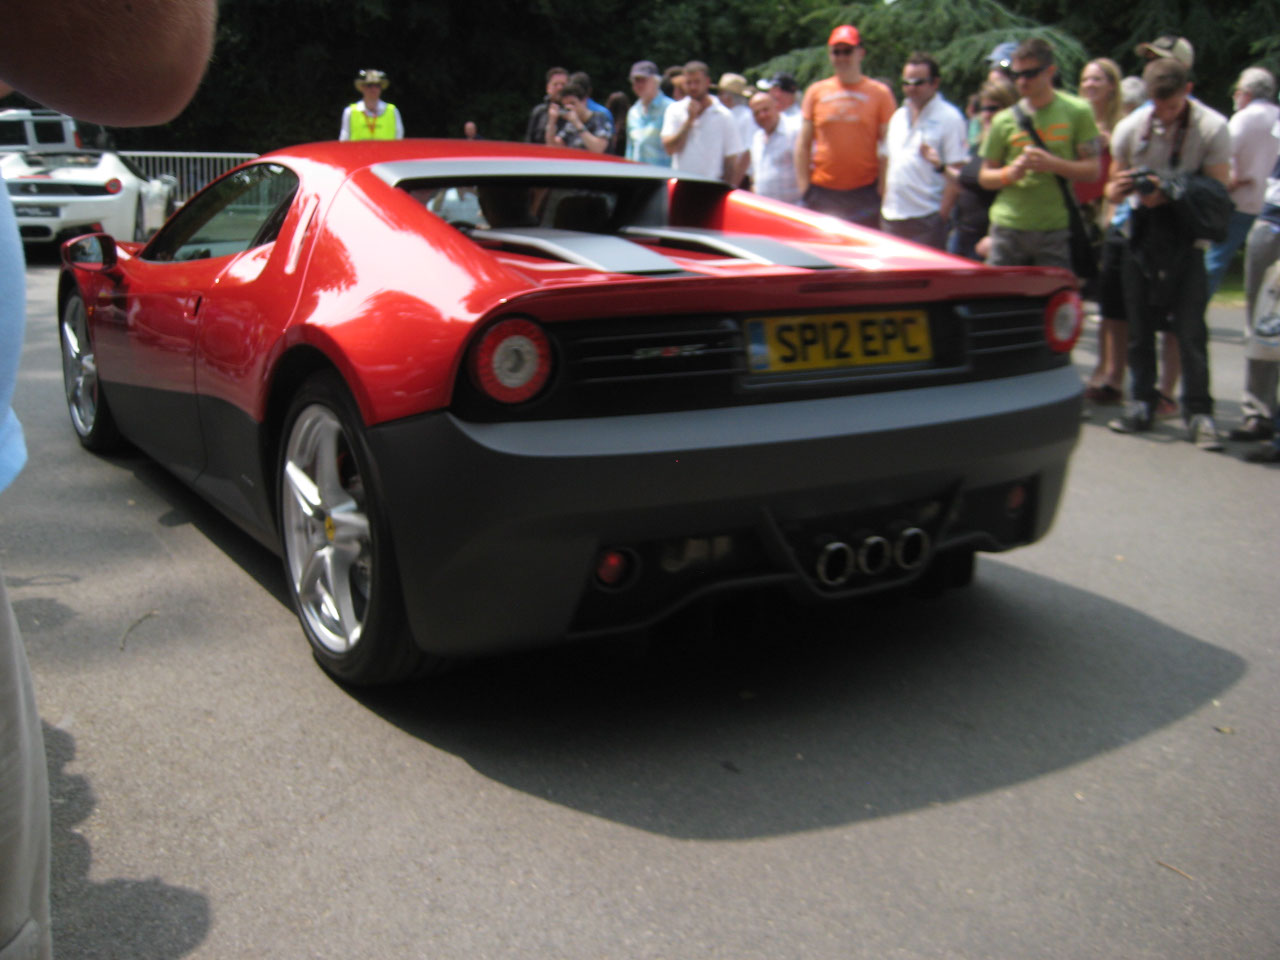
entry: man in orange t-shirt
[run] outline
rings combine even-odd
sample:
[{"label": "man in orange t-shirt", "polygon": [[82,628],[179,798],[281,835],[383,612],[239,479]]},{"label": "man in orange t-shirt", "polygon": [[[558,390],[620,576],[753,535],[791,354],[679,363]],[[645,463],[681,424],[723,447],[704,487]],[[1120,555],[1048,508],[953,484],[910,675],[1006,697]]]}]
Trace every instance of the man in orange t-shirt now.
[{"label": "man in orange t-shirt", "polygon": [[884,160],[879,151],[897,104],[893,94],[886,85],[864,76],[861,67],[865,52],[856,26],[842,25],[835,28],[828,39],[828,50],[835,76],[812,84],[804,94],[801,126],[796,145],[795,164],[797,179],[805,207],[837,215],[853,222],[874,227],[879,225],[880,194],[883,188]]}]

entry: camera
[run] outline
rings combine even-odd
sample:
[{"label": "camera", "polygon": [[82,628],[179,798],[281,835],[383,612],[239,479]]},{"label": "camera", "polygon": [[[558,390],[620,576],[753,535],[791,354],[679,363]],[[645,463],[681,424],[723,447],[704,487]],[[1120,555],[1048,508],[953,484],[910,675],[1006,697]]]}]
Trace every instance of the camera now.
[{"label": "camera", "polygon": [[1149,195],[1163,188],[1163,179],[1151,169],[1144,167],[1134,170],[1130,175],[1134,190],[1141,195]]}]

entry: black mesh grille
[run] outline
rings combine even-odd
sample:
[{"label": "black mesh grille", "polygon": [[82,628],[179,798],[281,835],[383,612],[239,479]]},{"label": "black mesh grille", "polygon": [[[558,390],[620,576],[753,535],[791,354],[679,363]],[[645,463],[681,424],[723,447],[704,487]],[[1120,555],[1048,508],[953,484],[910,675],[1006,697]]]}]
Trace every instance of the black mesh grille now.
[{"label": "black mesh grille", "polygon": [[10,183],[9,189],[12,196],[42,196],[57,195],[64,196],[73,195],[88,196],[107,195],[108,191],[103,185],[97,184],[70,183],[51,181],[23,181],[16,183]]},{"label": "black mesh grille", "polygon": [[601,335],[589,334],[584,331],[556,329],[555,333],[563,348],[568,376],[573,383],[586,386],[632,383],[657,380],[677,380],[733,375],[745,370],[745,353],[738,321],[728,318],[716,320],[695,320],[690,323],[645,324],[626,331],[614,331]]},{"label": "black mesh grille", "polygon": [[981,302],[955,305],[956,317],[967,324],[970,336],[969,353],[975,357],[1013,352],[1037,351],[1045,347],[1044,302],[1019,299]]}]

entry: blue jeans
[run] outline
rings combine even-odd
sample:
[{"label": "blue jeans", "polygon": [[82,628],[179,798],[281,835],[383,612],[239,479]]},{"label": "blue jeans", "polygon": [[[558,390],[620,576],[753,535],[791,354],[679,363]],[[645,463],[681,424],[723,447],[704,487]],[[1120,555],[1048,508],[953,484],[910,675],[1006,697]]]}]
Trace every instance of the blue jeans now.
[{"label": "blue jeans", "polygon": [[1205,253],[1205,262],[1208,284],[1208,296],[1212,299],[1235,254],[1243,244],[1256,217],[1255,214],[1243,213],[1237,210],[1231,214],[1226,238],[1222,241],[1211,245]]},{"label": "blue jeans", "polygon": [[832,214],[854,223],[873,228],[879,228],[880,198],[876,182],[866,186],[845,191],[836,190],[810,185],[803,198],[803,205],[813,211]]},{"label": "blue jeans", "polygon": [[1207,303],[1204,261],[1199,250],[1192,248],[1160,264],[1159,277],[1172,277],[1172,281],[1158,284],[1143,268],[1133,250],[1126,246],[1121,269],[1128,327],[1128,363],[1132,379],[1131,396],[1136,400],[1146,402],[1152,411],[1158,406],[1155,333],[1167,319],[1171,319],[1173,332],[1177,336],[1183,369],[1182,413],[1187,422],[1197,414],[1213,414],[1208,361],[1208,338],[1205,314]]},{"label": "blue jeans", "polygon": [[892,220],[881,218],[880,230],[892,235],[941,250],[945,250],[947,241],[946,224],[938,212],[923,217]]}]

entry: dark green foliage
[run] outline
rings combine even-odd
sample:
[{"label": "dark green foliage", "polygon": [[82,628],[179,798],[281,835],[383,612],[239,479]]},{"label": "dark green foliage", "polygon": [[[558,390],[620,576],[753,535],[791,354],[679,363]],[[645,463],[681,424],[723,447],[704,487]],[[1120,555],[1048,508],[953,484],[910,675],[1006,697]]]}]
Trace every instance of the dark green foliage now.
[{"label": "dark green foliage", "polygon": [[1061,74],[1068,88],[1074,89],[1074,79],[1090,56],[1073,36],[1055,27],[1043,25],[992,0],[949,0],[945,4],[929,0],[898,0],[894,3],[868,2],[817,8],[807,17],[819,46],[790,51],[752,69],[751,76],[767,76],[780,69],[791,70],[803,86],[832,73],[824,42],[832,27],[843,22],[857,25],[867,52],[862,68],[867,75],[885,79],[897,93],[902,64],[912,51],[927,51],[938,61],[942,74],[944,95],[959,104],[980,86],[988,71],[985,58],[997,44],[1040,35],[1055,47]]},{"label": "dark green foliage", "polygon": [[847,4],[825,0],[654,0],[643,3],[604,0],[568,5],[545,0],[478,0],[450,3],[404,0],[221,0],[216,52],[198,96],[178,119],[165,127],[115,131],[119,147],[263,152],[279,146],[335,137],[342,108],[358,98],[352,82],[359,68],[382,68],[393,82],[385,98],[401,107],[410,136],[460,136],[464,121],[475,120],[485,138],[520,139],[530,108],[542,98],[545,69],[553,64],[590,73],[598,102],[616,89],[630,93],[626,70],[635,59],[652,59],[661,67],[701,58],[716,74],[731,69],[755,79],[789,68],[803,84],[830,74],[824,41],[835,23],[855,23],[866,37],[868,74],[896,81],[905,55],[918,48],[932,53],[942,65],[945,95],[960,105],[986,74],[985,56],[998,41],[1042,35],[1057,48],[1064,87],[1073,90],[1080,67],[1090,56],[1111,55],[1127,73],[1139,70],[1134,44],[1171,31],[1189,37],[1197,48],[1197,94],[1221,111],[1230,111],[1229,87],[1242,67],[1254,63],[1280,68],[1280,0],[1009,0],[903,0]]},{"label": "dark green foliage", "polygon": [[222,0],[216,53],[202,88],[183,115],[165,128],[118,132],[121,147],[262,151],[289,144],[336,137],[342,108],[358,98],[352,82],[359,68],[382,68],[392,80],[384,98],[401,108],[408,136],[460,136],[465,120],[475,120],[484,138],[521,139],[530,110],[543,96],[545,69],[556,64],[591,75],[594,99],[602,103],[614,89],[630,93],[627,71],[634,60],[651,58],[662,67],[692,59],[706,60],[714,71],[739,70],[772,54],[778,41],[793,45],[808,39],[811,31],[799,24],[810,0],[742,0],[732,5],[716,0],[648,3],[643,8],[622,0],[566,5],[543,0],[485,0],[444,4],[407,0]]}]

